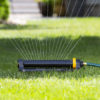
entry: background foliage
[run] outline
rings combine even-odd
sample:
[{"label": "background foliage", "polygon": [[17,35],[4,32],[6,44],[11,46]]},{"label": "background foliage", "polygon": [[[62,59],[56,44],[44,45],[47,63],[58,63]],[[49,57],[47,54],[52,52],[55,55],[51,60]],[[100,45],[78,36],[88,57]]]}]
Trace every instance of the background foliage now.
[{"label": "background foliage", "polygon": [[9,9],[9,1],[7,0],[0,0],[0,20],[6,20],[8,17],[10,12]]}]

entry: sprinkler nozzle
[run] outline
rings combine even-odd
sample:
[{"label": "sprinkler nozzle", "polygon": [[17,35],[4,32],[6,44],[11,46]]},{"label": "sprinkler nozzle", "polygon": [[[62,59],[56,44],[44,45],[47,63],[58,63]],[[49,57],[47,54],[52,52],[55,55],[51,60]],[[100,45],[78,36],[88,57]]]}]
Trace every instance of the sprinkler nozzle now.
[{"label": "sprinkler nozzle", "polygon": [[18,60],[18,65],[19,71],[50,71],[54,70],[59,71],[64,71],[68,70],[79,69],[84,66],[93,66],[100,67],[100,64],[97,64],[84,62],[75,58],[71,59],[73,60]]}]

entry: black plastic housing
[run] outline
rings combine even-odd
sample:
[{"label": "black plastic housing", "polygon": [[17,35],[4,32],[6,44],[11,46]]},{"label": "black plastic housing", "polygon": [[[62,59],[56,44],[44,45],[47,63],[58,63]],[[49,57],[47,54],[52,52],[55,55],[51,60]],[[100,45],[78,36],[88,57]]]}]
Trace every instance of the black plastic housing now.
[{"label": "black plastic housing", "polygon": [[[27,71],[53,71],[51,70],[62,71],[73,70],[73,60],[18,60],[18,65],[19,71],[24,71],[22,72]],[[83,65],[82,61],[78,60],[76,60],[76,69],[78,69],[83,66]]]}]

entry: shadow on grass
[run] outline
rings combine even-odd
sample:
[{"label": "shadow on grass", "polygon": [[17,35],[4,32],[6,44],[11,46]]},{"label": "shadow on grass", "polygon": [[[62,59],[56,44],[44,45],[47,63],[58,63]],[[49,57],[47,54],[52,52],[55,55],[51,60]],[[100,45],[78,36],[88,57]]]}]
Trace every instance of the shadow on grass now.
[{"label": "shadow on grass", "polygon": [[18,29],[16,30],[25,29],[38,29],[42,26],[36,25],[15,25],[11,24],[13,25],[2,25],[1,24],[0,29],[5,30],[3,29],[11,30],[15,30]]},{"label": "shadow on grass", "polygon": [[[85,67],[77,71],[78,70],[76,70],[72,72],[54,72],[56,71],[48,72],[27,72],[23,73],[18,71],[17,64],[17,60],[21,58],[24,59],[34,59],[32,60],[38,59],[43,60],[47,59],[52,60],[59,59],[57,60],[67,59],[71,59],[74,57],[75,57],[84,61],[91,62],[100,63],[100,54],[99,56],[100,49],[100,38],[98,37],[83,37],[82,39],[70,54],[68,58],[67,56],[68,54],[78,40],[79,39],[75,39],[73,40],[69,37],[58,37],[56,38],[45,38],[41,40],[37,39],[28,39],[30,38],[24,39],[20,39],[22,38],[16,39],[0,39],[0,78],[14,78],[18,79],[37,78],[48,78],[53,77],[62,78],[74,78],[79,79],[77,78],[92,77],[98,77],[96,76],[100,75],[100,68],[90,67]],[[67,44],[69,43],[70,45]],[[68,45],[68,49],[67,47]],[[19,53],[20,51],[20,55]],[[25,57],[22,57],[23,56]]]},{"label": "shadow on grass", "polygon": [[[22,30],[22,29],[26,30],[30,29],[30,30],[43,29],[52,29],[61,28],[61,26],[57,26],[55,27],[47,25],[36,24],[35,22],[35,24],[21,25],[12,25],[14,24],[10,25],[2,25],[4,24],[0,25],[0,30]],[[58,24],[59,24],[59,23],[58,22]]]}]

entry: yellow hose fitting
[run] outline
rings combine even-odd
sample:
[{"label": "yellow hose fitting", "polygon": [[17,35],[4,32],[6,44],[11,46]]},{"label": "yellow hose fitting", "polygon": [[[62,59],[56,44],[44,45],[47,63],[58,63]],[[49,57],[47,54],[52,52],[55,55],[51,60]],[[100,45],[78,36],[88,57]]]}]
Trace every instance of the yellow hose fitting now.
[{"label": "yellow hose fitting", "polygon": [[76,69],[76,58],[73,58],[73,69]]}]

